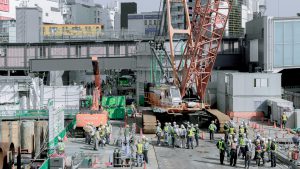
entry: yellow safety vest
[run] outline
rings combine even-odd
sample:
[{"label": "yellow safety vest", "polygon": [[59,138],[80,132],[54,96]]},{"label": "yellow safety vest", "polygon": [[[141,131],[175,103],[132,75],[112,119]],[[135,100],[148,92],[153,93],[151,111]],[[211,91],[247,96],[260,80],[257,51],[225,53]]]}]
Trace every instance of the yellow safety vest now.
[{"label": "yellow safety vest", "polygon": [[287,115],[282,115],[282,119],[283,121],[287,121]]},{"label": "yellow safety vest", "polygon": [[244,128],[240,128],[240,132],[239,130],[240,134],[242,134],[244,133]]},{"label": "yellow safety vest", "polygon": [[219,150],[224,150],[223,142],[221,140],[220,142],[219,140],[218,145]]},{"label": "yellow safety vest", "polygon": [[245,146],[246,145],[244,139],[242,137],[239,141],[239,143],[241,146]]},{"label": "yellow safety vest", "polygon": [[138,154],[142,154],[143,152],[143,144],[139,143],[138,145],[137,143],[137,152]]},{"label": "yellow safety vest", "polygon": [[189,137],[193,137],[194,135],[193,129],[190,129],[188,135]]},{"label": "yellow safety vest", "polygon": [[229,130],[230,134],[234,134],[234,128],[230,128]]}]

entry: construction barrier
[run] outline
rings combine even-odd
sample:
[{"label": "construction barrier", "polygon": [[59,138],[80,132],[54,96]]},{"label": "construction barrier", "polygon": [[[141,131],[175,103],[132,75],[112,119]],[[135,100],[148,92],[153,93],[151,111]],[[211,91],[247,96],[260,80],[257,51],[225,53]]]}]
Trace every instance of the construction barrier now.
[{"label": "construction barrier", "polygon": [[[58,142],[58,137],[63,138],[65,138],[67,132],[73,129],[74,126],[76,126],[76,118],[70,123],[69,123],[67,127],[62,131],[61,131],[59,135],[58,135],[52,140],[48,143],[48,147],[56,147],[56,146]],[[50,155],[55,151],[50,149],[49,149],[48,152],[49,156]]]}]

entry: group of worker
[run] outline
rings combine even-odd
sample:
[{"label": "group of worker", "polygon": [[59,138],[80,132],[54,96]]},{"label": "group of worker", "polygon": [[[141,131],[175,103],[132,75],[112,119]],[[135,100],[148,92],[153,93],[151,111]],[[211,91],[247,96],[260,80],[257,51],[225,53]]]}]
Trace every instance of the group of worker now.
[{"label": "group of worker", "polygon": [[105,145],[110,143],[110,139],[112,131],[112,127],[110,123],[108,121],[108,123],[103,125],[101,124],[97,127],[94,126],[90,123],[89,123],[84,127],[85,133],[85,143],[90,144],[93,139],[93,146],[94,150],[98,150],[99,145],[102,147],[106,146]]},{"label": "group of worker", "polygon": [[174,122],[173,123],[167,122],[165,123],[163,129],[160,122],[159,121],[156,130],[157,141],[157,145],[161,146],[161,140],[163,137],[163,145],[167,146],[183,148],[192,149],[194,148],[194,142],[196,142],[196,146],[199,146],[199,142],[200,132],[198,125],[199,124],[190,124],[188,121],[185,125],[183,124],[179,125]]},{"label": "group of worker", "polygon": [[149,139],[144,135],[139,136],[141,137],[136,137],[135,126],[130,127],[129,125],[126,125],[123,132],[124,133],[123,146],[125,150],[124,150],[127,157],[128,162],[130,158],[136,158],[136,165],[138,166],[142,166],[144,162],[144,160],[147,164],[149,161],[148,157],[148,153],[150,145]]},{"label": "group of worker", "polygon": [[267,156],[270,162],[271,160],[271,167],[276,167],[276,151],[277,147],[275,139],[269,138],[267,141],[258,134],[257,133],[256,139],[253,143],[250,138],[248,140],[248,131],[247,124],[243,121],[241,125],[239,126],[238,130],[236,130],[233,122],[229,121],[224,125],[225,139],[224,137],[219,140],[216,145],[219,150],[220,154],[220,162],[223,166],[224,162],[225,152],[230,162],[230,166],[236,166],[237,160],[240,155],[244,161],[245,168],[249,168],[252,157],[253,151],[255,151],[254,160],[256,160],[256,164],[261,167],[261,160],[263,166],[266,162],[265,160]]}]

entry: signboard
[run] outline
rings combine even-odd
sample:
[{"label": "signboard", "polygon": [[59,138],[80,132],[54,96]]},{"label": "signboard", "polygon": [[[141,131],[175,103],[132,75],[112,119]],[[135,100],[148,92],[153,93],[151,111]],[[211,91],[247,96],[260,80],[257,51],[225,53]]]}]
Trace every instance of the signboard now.
[{"label": "signboard", "polygon": [[0,11],[8,12],[9,10],[9,0],[0,0]]}]

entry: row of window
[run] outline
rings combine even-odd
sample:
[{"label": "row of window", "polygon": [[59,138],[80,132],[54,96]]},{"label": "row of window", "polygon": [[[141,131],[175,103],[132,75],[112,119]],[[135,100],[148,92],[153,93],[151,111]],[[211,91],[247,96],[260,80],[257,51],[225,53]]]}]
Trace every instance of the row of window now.
[{"label": "row of window", "polygon": [[147,25],[159,25],[159,24],[158,20],[144,20],[144,24]]},{"label": "row of window", "polygon": [[[62,31],[72,30],[81,31],[82,29],[82,27],[71,27],[73,28],[67,27],[62,27]],[[60,28],[57,27],[49,27],[49,32],[55,32]],[[86,30],[84,31],[91,31],[92,27],[91,29],[91,26],[87,26],[83,28]],[[96,30],[100,28],[98,27],[97,25]]]}]

